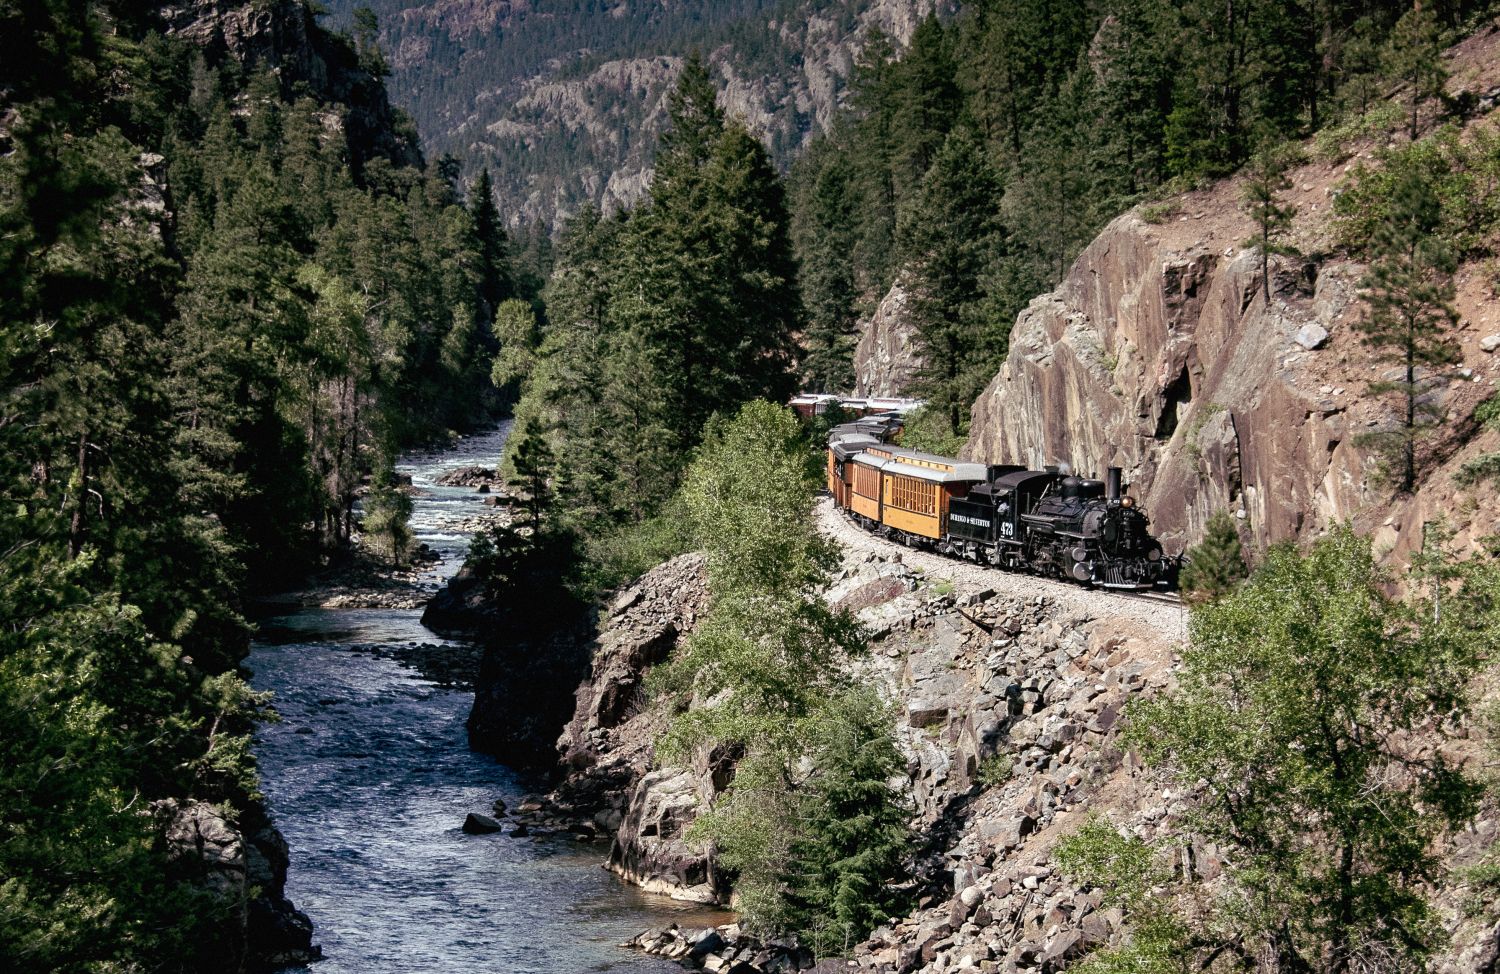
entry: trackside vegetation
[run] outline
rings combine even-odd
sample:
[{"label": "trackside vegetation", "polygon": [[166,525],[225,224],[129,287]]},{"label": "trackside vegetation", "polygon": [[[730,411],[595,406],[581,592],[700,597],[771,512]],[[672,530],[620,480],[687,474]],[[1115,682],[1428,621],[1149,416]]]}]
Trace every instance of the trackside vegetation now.
[{"label": "trackside vegetation", "polygon": [[699,749],[740,754],[732,785],[691,828],[689,837],[711,843],[721,864],[737,873],[736,890],[748,924],[764,933],[797,932],[820,954],[843,952],[896,912],[899,900],[886,886],[899,877],[908,843],[904,803],[887,782],[905,767],[892,735],[893,717],[874,691],[856,681],[851,668],[864,646],[849,614],[833,610],[818,595],[837,554],[811,522],[817,479],[801,425],[789,409],[754,401],[727,422],[711,424],[702,451],[687,472],[683,493],[696,547],[706,552],[712,606],[681,651],[651,674],[654,693],[695,702],[677,712],[659,747],[664,758],[681,761]]},{"label": "trackside vegetation", "polygon": [[1101,887],[1124,909],[1135,933],[1123,946],[1096,953],[1084,963],[1089,972],[1196,970],[1215,965],[1340,974],[1372,963],[1389,970],[1415,969],[1442,944],[1442,929],[1427,896],[1440,871],[1434,843],[1471,820],[1483,785],[1430,739],[1452,740],[1470,718],[1467,692],[1500,636],[1500,570],[1485,556],[1460,561],[1432,552],[1397,578],[1376,567],[1366,540],[1341,527],[1303,552],[1277,546],[1244,586],[1192,609],[1189,645],[1175,689],[1128,710],[1125,739],[1156,772],[1197,797],[1184,829],[1222,850],[1224,878],[1211,882],[1166,870],[1164,852],[1096,820],[1062,844],[1057,861],[1079,881]]}]

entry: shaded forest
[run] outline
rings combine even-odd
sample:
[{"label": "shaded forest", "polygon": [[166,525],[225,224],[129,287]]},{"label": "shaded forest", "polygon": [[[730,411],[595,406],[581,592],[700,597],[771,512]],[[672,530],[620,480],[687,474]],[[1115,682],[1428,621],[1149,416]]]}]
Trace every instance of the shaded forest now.
[{"label": "shaded forest", "polygon": [[[362,124],[389,114],[368,48],[312,29],[313,51],[279,51],[291,63],[320,56],[330,78],[361,94],[358,104],[333,102],[317,84],[218,43],[202,47],[166,36],[153,11],[131,3],[57,1],[0,4],[0,504],[0,915],[0,965],[10,971],[219,969],[235,927],[223,904],[181,882],[153,818],[160,799],[212,802],[247,829],[262,819],[249,734],[266,703],[236,671],[248,644],[244,594],[284,586],[342,550],[357,527],[355,500],[363,492],[375,508],[395,490],[390,466],[397,450],[480,420],[498,401],[488,382],[491,313],[513,288],[492,209],[465,207],[448,162],[422,166],[414,144]],[[301,4],[278,4],[271,13],[293,27],[312,22]]]}]

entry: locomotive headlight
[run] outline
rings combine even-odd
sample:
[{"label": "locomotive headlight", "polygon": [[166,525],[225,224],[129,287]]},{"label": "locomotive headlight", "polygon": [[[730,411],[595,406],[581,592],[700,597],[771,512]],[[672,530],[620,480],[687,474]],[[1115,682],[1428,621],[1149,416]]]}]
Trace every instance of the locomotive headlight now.
[{"label": "locomotive headlight", "polygon": [[1154,562],[1159,561],[1162,557],[1162,552],[1160,548],[1153,547],[1148,554],[1148,560]]},{"label": "locomotive headlight", "polygon": [[1125,496],[1121,498],[1120,504],[1124,508],[1131,508],[1135,506],[1135,501],[1133,497],[1129,496]]}]

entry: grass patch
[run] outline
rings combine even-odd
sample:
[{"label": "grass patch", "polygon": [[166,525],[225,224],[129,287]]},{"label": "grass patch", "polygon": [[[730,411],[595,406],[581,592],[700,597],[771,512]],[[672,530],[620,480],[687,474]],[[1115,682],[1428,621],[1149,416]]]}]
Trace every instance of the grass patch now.
[{"label": "grass patch", "polygon": [[1139,214],[1143,221],[1152,225],[1160,225],[1181,212],[1180,202],[1176,200],[1166,200],[1159,202],[1146,204],[1140,207]]},{"label": "grass patch", "polygon": [[1014,762],[1011,756],[1007,754],[996,754],[981,760],[976,775],[976,781],[982,788],[989,789],[1002,785],[1011,779],[1014,768]]},{"label": "grass patch", "polygon": [[1354,114],[1320,130],[1313,138],[1312,153],[1314,158],[1321,162],[1334,164],[1342,162],[1349,157],[1352,144],[1363,139],[1392,131],[1403,123],[1405,112],[1403,106],[1395,103],[1382,101],[1373,105],[1362,115]]}]

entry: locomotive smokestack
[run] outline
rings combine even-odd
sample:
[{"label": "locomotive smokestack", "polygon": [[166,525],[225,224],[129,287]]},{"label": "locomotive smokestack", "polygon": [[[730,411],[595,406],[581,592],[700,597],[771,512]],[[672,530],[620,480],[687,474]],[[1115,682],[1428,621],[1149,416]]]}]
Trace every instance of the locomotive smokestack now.
[{"label": "locomotive smokestack", "polygon": [[1122,488],[1122,467],[1111,466],[1107,469],[1106,494],[1107,500],[1112,503],[1119,502],[1121,498]]}]

